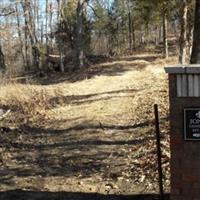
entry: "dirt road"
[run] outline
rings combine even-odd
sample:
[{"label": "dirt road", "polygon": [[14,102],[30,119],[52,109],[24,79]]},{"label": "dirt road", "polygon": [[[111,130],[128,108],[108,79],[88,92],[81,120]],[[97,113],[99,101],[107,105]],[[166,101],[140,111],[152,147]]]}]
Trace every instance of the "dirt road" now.
[{"label": "dirt road", "polygon": [[[35,123],[21,125],[5,132],[1,131],[2,142],[1,147],[2,162],[0,172],[0,191],[16,190],[12,192],[0,192],[0,199],[70,199],[149,199],[154,199],[158,197],[150,196],[132,196],[135,194],[158,193],[157,180],[155,142],[153,119],[153,104],[158,103],[160,107],[163,153],[163,163],[165,186],[167,192],[169,188],[169,169],[168,162],[169,158],[168,137],[167,130],[168,124],[167,119],[168,115],[167,78],[163,69],[165,62],[156,55],[136,55],[122,58],[114,62],[109,62],[94,66],[74,79],[50,79],[44,80],[44,86],[34,82],[32,86],[36,91],[44,90],[47,94],[57,90],[57,94],[48,99],[52,106],[45,111],[48,118],[41,118]],[[5,92],[1,91],[1,98],[5,97]],[[27,86],[19,84],[18,88]],[[6,94],[10,89],[6,88]]]}]

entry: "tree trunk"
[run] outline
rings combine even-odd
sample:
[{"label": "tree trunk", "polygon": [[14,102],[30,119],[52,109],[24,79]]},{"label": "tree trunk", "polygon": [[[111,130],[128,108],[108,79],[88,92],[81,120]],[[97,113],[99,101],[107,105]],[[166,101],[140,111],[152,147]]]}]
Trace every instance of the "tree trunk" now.
[{"label": "tree trunk", "polygon": [[60,0],[57,0],[57,21],[59,24],[60,12]]},{"label": "tree trunk", "polygon": [[190,62],[192,64],[200,64],[200,1],[198,0],[196,0],[196,4],[195,17],[194,29],[193,40],[193,44],[191,57]]},{"label": "tree trunk", "polygon": [[163,40],[163,29],[162,31],[163,26],[161,25],[160,24],[159,31],[159,42],[160,44]]},{"label": "tree trunk", "polygon": [[25,69],[28,70],[30,69],[30,59],[28,51],[29,51],[28,38],[28,24],[27,20],[25,16],[26,15],[26,11],[25,4],[24,4],[21,2],[23,8],[24,14],[24,25],[25,23],[24,32],[24,36],[25,42],[24,40],[25,46]]},{"label": "tree trunk", "polygon": [[186,56],[187,40],[187,17],[188,9],[187,0],[183,0],[182,2],[181,15],[181,27],[180,42],[180,46],[179,59],[179,63],[181,64],[185,64],[186,62]]},{"label": "tree trunk", "polygon": [[42,20],[41,25],[41,32],[40,36],[41,44],[43,44],[43,39],[44,29],[44,25]]},{"label": "tree trunk", "polygon": [[[61,48],[60,53],[60,70],[63,74],[65,72],[64,65],[64,56],[63,51]],[[62,48],[61,45],[59,46]]]},{"label": "tree trunk", "polygon": [[[64,42],[62,38],[62,37],[61,35],[58,42],[59,58],[60,58],[59,60],[59,64],[60,70],[63,74],[65,70],[64,63],[64,57],[63,42]],[[62,34],[63,29],[62,31],[63,16],[62,11],[62,7],[64,7],[64,2],[60,1],[62,0],[57,0],[58,7],[57,18],[59,26],[59,28],[58,26],[59,32],[62,36]]]},{"label": "tree trunk", "polygon": [[52,50],[53,46],[52,34],[53,30],[52,26],[53,12],[53,5],[52,0],[51,1],[49,7],[49,13],[50,17],[49,21],[50,35],[50,52]]},{"label": "tree trunk", "polygon": [[24,12],[25,22],[26,20],[27,31],[30,39],[31,45],[32,55],[34,68],[35,66],[41,73],[40,58],[40,50],[38,40],[36,34],[34,20],[31,8],[31,4],[29,0],[28,2],[27,0],[22,2],[21,1]]},{"label": "tree trunk", "polygon": [[187,53],[189,56],[190,57],[191,57],[192,49],[193,36],[194,26],[194,21],[193,16],[189,10],[188,12],[187,22],[188,26],[187,41],[188,48],[187,49]]},{"label": "tree trunk", "polygon": [[168,58],[168,47],[167,32],[167,19],[166,8],[164,8],[163,11],[163,42],[164,46],[163,44],[164,50],[163,54],[164,52],[164,58]]},{"label": "tree trunk", "polygon": [[32,3],[32,7],[30,8],[34,9],[32,11],[33,15],[32,13],[32,17],[33,23],[32,21],[33,27],[33,31],[35,36],[36,35],[37,23],[37,0],[34,0]]},{"label": "tree trunk", "polygon": [[2,71],[2,72],[6,69],[5,60],[4,53],[3,55],[1,44],[0,45],[0,71]]},{"label": "tree trunk", "polygon": [[85,58],[83,45],[83,24],[84,10],[86,1],[84,0],[78,0],[76,12],[76,30],[75,47],[75,67],[79,69],[84,67],[84,60]]},{"label": "tree trunk", "polygon": [[147,21],[146,26],[146,31],[145,29],[146,34],[145,32],[146,38],[146,43],[145,41],[146,45],[149,45],[150,38],[149,37],[150,33],[149,35],[150,32],[149,27],[149,23]]},{"label": "tree trunk", "polygon": [[49,11],[48,6],[48,0],[46,0],[46,53],[48,58],[49,54],[49,46],[48,33],[48,9]]},{"label": "tree trunk", "polygon": [[159,27],[157,25],[155,28],[155,46],[157,47],[159,44]]},{"label": "tree trunk", "polygon": [[[49,36],[51,33],[52,29],[51,31],[51,1],[49,5],[49,0],[46,0],[46,28],[45,26],[46,30],[46,59],[47,57],[46,62],[48,69],[50,69],[49,57],[50,53],[50,48],[51,44],[49,44]],[[48,32],[48,27],[50,27],[50,34]],[[50,19],[49,21],[49,17],[50,15]],[[50,41],[52,41],[51,39]]]},{"label": "tree trunk", "polygon": [[129,32],[129,49],[131,53],[132,51],[132,28],[131,15],[130,9],[129,8],[128,18]]},{"label": "tree trunk", "polygon": [[21,52],[24,65],[24,66],[26,70],[26,61],[23,49],[23,42],[21,30],[20,20],[19,15],[18,6],[17,3],[15,9],[16,7],[16,15],[17,21],[18,31],[18,35],[20,42],[20,48]]},{"label": "tree trunk", "polygon": [[132,17],[132,21],[131,19],[132,23],[132,48],[135,49],[136,45],[136,41],[135,32],[135,28],[133,16]]},{"label": "tree trunk", "polygon": [[128,13],[128,20],[129,36],[129,51],[132,52],[134,44],[135,44],[135,32],[134,27],[132,13],[132,9],[131,2],[132,1],[128,0],[125,2],[127,3]]}]

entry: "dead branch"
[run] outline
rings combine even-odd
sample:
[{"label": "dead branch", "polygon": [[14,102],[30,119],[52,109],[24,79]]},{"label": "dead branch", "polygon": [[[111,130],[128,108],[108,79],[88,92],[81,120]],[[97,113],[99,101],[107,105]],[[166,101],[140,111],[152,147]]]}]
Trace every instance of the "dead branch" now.
[{"label": "dead branch", "polygon": [[6,118],[11,111],[9,110],[8,110],[4,113],[0,113],[0,121]]},{"label": "dead branch", "polygon": [[12,14],[16,12],[15,11],[11,11],[7,13],[0,13],[0,17],[4,17]]}]

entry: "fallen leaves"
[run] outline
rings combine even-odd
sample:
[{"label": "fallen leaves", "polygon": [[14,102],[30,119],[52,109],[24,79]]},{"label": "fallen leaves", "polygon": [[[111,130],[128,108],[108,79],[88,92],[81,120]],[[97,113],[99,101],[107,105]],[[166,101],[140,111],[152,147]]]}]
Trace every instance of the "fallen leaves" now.
[{"label": "fallen leaves", "polygon": [[[75,83],[60,83],[59,85],[41,86],[13,85],[6,87],[0,91],[1,95],[0,103],[12,106],[17,106],[17,112],[11,112],[9,115],[15,119],[22,115],[22,119],[27,118],[26,123],[29,125],[37,125],[35,133],[33,128],[27,131],[15,129],[2,134],[4,140],[18,145],[3,149],[2,153],[6,152],[3,158],[4,163],[8,163],[10,173],[19,174],[26,174],[28,181],[23,177],[14,176],[17,184],[23,188],[31,187],[36,188],[40,186],[53,191],[65,190],[74,191],[110,193],[126,193],[135,191],[152,192],[158,191],[158,179],[153,107],[156,102],[159,106],[161,125],[162,160],[165,190],[169,189],[169,179],[170,175],[169,166],[170,155],[169,150],[168,124],[167,120],[168,114],[168,101],[167,80],[164,74],[162,67],[156,65],[137,71],[133,69],[136,64],[135,61],[129,70],[125,65],[127,71],[123,71],[123,74],[115,74],[109,77],[104,73],[87,80],[83,80]],[[30,171],[25,171],[25,167]],[[18,94],[15,93],[17,88]],[[42,184],[38,184],[41,180]],[[4,95],[8,92],[9,95]]]}]

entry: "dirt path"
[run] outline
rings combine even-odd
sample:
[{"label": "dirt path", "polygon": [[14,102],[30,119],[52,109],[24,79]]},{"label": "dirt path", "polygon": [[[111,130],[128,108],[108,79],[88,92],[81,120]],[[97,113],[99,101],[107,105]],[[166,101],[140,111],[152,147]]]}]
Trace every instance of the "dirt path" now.
[{"label": "dirt path", "polygon": [[[45,89],[49,94],[53,90],[57,90],[57,94],[49,100],[53,106],[47,111],[51,117],[47,120],[37,121],[40,126],[28,125],[2,133],[4,140],[2,146],[4,151],[2,159],[3,163],[0,171],[1,191],[21,189],[21,190],[32,191],[60,192],[63,191],[74,193],[74,195],[68,193],[67,199],[79,199],[77,194],[111,194],[110,198],[101,195],[97,198],[93,196],[86,199],[129,199],[128,195],[157,192],[157,179],[155,153],[155,145],[153,121],[152,107],[155,102],[160,105],[162,119],[161,124],[162,128],[164,153],[163,157],[165,177],[165,185],[167,189],[169,185],[168,152],[168,138],[166,132],[167,123],[166,119],[167,115],[167,101],[166,78],[163,68],[164,62],[155,55],[138,55],[140,56],[126,57],[114,62],[106,63],[96,66],[89,70],[77,82],[63,81],[48,85],[34,85],[38,90]],[[37,193],[34,197],[27,192],[24,199],[41,199],[46,193]],[[55,197],[53,193],[46,199],[65,199],[58,196],[62,193]],[[0,196],[2,200],[1,195],[9,195],[3,192]],[[18,195],[17,199],[21,199]]]}]

